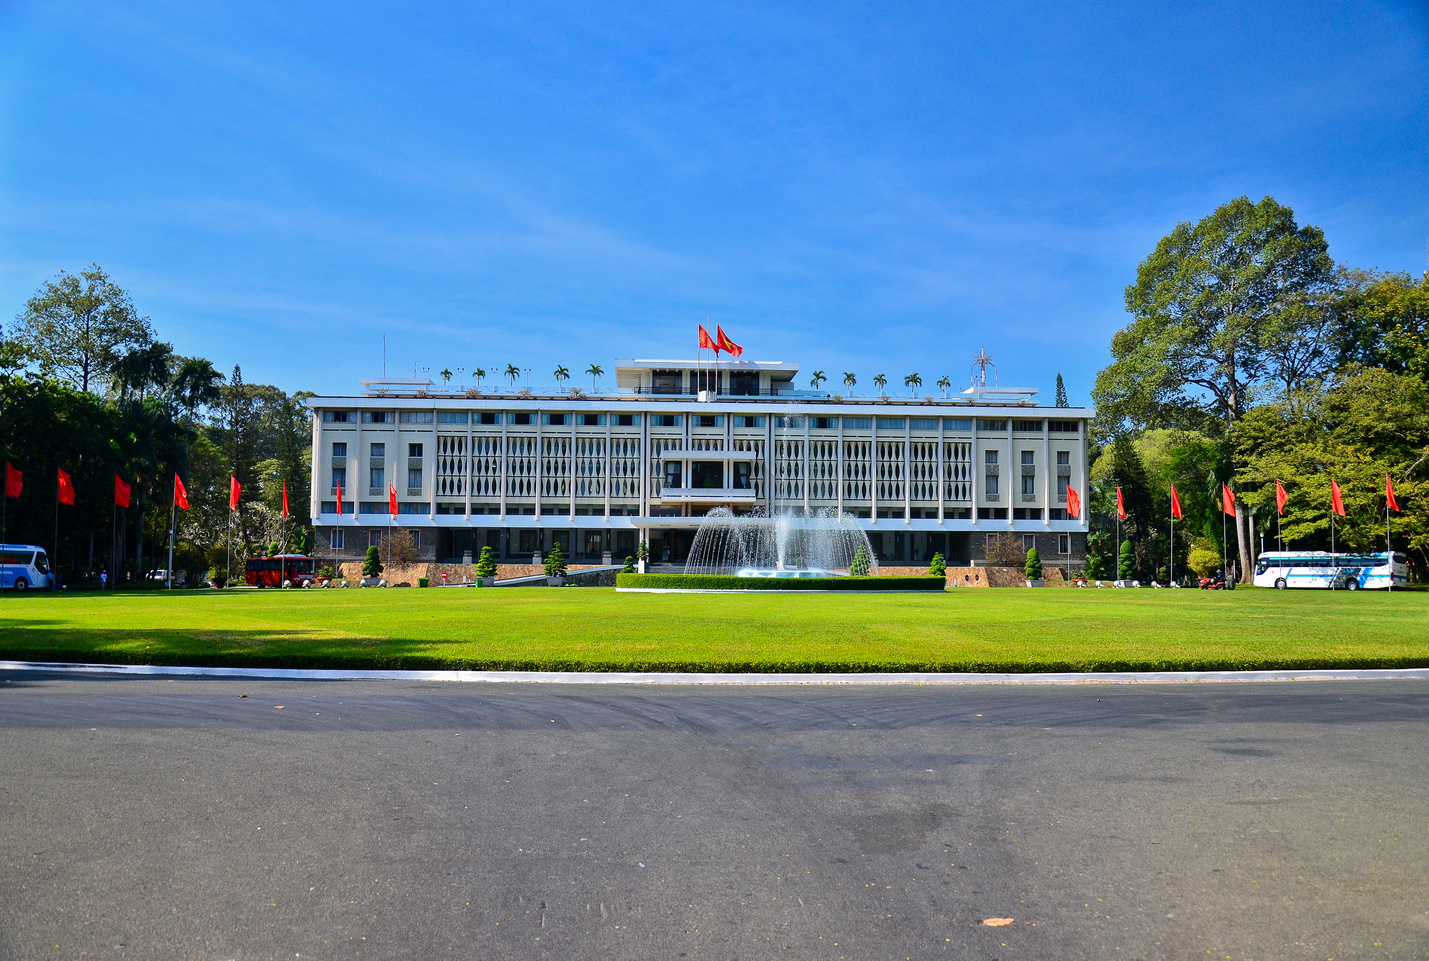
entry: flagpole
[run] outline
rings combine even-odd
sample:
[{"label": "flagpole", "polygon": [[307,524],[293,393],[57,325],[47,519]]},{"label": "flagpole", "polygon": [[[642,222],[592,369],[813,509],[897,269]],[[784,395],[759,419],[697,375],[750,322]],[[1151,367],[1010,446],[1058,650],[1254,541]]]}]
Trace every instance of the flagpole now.
[{"label": "flagpole", "polygon": [[169,539],[168,562],[166,574],[166,579],[168,583],[168,589],[172,591],[173,585],[173,563],[175,543],[176,509],[176,499],[171,496],[171,521],[169,535]]},{"label": "flagpole", "polygon": [[1170,522],[1169,563],[1169,582],[1168,586],[1174,586],[1174,522],[1175,518],[1173,513]]},{"label": "flagpole", "polygon": [[[58,536],[58,526],[60,499],[59,482],[59,474],[57,468],[56,479],[57,486],[56,490],[54,536],[55,550],[50,572],[52,592],[57,590],[59,545]],[[1392,580],[1392,568],[1391,570],[1391,582]]]}]

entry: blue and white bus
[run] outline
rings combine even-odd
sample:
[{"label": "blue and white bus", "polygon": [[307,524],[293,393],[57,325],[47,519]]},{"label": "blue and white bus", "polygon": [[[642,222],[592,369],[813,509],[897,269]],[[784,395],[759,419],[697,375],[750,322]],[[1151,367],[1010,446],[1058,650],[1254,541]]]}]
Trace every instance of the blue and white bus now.
[{"label": "blue and white bus", "polygon": [[46,552],[43,548],[34,545],[0,544],[0,589],[13,589],[19,591],[37,588],[43,589],[51,586],[51,574]]},{"label": "blue and white bus", "polygon": [[1392,582],[1394,586],[1408,585],[1406,555],[1396,552],[1392,556],[1384,552],[1363,554],[1333,553],[1318,551],[1294,552],[1262,552],[1257,561],[1253,582],[1257,587],[1344,589],[1348,590],[1389,588]]}]

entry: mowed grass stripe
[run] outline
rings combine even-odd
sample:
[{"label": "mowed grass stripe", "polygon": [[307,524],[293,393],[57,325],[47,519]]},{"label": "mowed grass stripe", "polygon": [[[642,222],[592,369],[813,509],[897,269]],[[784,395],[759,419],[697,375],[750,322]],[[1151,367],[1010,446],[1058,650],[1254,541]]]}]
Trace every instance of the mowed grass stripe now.
[{"label": "mowed grass stripe", "polygon": [[1312,592],[1153,590],[977,589],[925,595],[767,594],[618,594],[610,589],[500,589],[221,591],[126,594],[37,594],[0,596],[0,656],[7,659],[278,667],[739,671],[973,670],[989,671],[1187,670],[1429,666],[1429,592]]}]

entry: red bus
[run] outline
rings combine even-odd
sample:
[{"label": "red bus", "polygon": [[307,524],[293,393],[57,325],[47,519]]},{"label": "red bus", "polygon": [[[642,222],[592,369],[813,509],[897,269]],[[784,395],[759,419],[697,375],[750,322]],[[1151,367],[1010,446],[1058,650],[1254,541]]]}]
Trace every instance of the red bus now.
[{"label": "red bus", "polygon": [[294,587],[304,587],[315,580],[315,559],[309,556],[285,554],[276,556],[251,558],[246,562],[245,583],[250,586],[265,587],[282,587],[286,582]]}]

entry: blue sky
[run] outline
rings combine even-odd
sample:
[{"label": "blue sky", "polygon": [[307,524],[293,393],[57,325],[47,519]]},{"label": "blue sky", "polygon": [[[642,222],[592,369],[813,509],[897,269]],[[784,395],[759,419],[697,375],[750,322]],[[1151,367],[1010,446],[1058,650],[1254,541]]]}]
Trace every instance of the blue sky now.
[{"label": "blue sky", "polygon": [[1333,257],[1352,266],[1424,271],[1429,222],[1429,3],[1272,2],[1205,4],[554,4],[108,4],[61,2],[0,4],[0,322],[7,324],[47,277],[98,261],[177,348],[284,388],[346,393],[381,370],[384,333],[389,376],[411,375],[413,367],[531,367],[539,387],[558,363],[576,372],[623,357],[692,356],[696,322],[718,323],[754,357],[858,374],[862,390],[878,372],[966,383],[972,355],[984,344],[998,363],[1002,385],[1039,387],[1048,403],[1055,374],[1063,371],[1074,403],[1084,402],[1114,331],[1126,323],[1122,292],[1138,262],[1177,221],[1198,219],[1231,197],[1272,195],[1327,232]]}]

